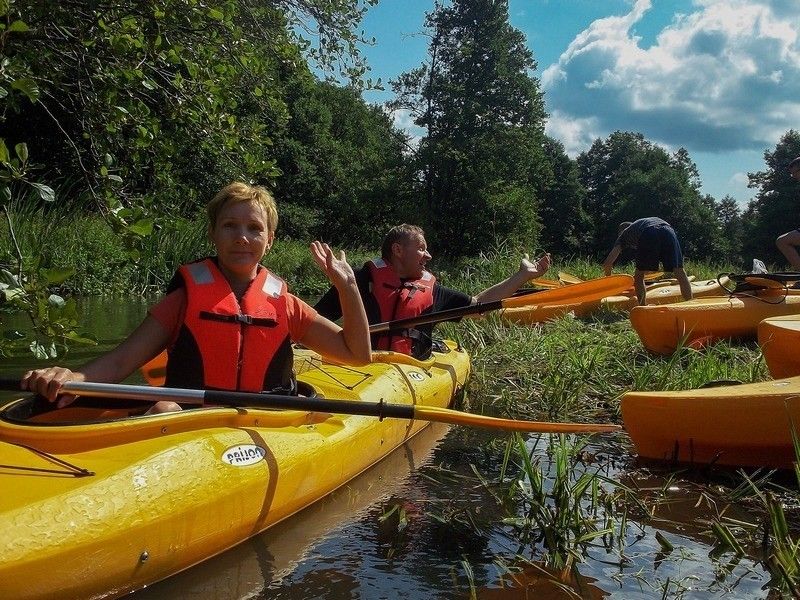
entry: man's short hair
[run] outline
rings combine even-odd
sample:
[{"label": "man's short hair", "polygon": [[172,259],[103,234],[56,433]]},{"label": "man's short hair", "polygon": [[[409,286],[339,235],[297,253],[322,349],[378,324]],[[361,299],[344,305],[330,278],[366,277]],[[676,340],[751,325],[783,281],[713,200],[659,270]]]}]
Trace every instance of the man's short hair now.
[{"label": "man's short hair", "polygon": [[424,231],[418,226],[407,224],[402,224],[391,228],[384,238],[381,251],[381,255],[384,260],[389,260],[392,256],[392,247],[394,243],[399,243],[403,244],[416,238],[424,238]]},{"label": "man's short hair", "polygon": [[787,168],[790,172],[797,168],[800,168],[800,156],[799,156],[795,158],[788,164]]}]

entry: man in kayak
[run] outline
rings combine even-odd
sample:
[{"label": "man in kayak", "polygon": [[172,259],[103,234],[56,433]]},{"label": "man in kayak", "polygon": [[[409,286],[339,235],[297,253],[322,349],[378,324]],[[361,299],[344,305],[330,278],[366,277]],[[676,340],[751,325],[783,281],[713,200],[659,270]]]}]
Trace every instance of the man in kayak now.
[{"label": "man in kayak", "polygon": [[[320,315],[304,302],[288,292],[285,282],[261,265],[260,261],[272,245],[277,225],[277,212],[273,198],[265,188],[235,182],[222,189],[208,205],[208,233],[217,255],[181,266],[163,299],[151,308],[142,323],[119,346],[76,371],[61,367],[51,367],[27,372],[22,378],[21,387],[38,393],[60,407],[70,403],[74,397],[66,394],[58,398],[62,385],[67,381],[120,382],[166,348],[169,354],[166,385],[172,387],[256,392],[277,390],[285,394],[295,391],[291,341],[296,341],[337,362],[356,365],[368,363],[372,357],[367,319],[353,272],[342,251],[338,259],[327,244],[313,242],[310,249],[314,258],[341,297],[344,316],[341,327]],[[174,402],[159,402],[148,412],[155,413],[181,409]]]},{"label": "man in kayak", "polygon": [[[800,244],[800,228],[780,235],[776,240],[776,245],[781,252],[786,258],[792,270],[800,272],[800,254],[797,249]],[[800,182],[800,155],[791,161],[787,168],[791,177]]]},{"label": "man in kayak", "polygon": [[[384,322],[452,309],[466,307],[479,302],[490,302],[506,298],[528,281],[544,274],[550,266],[550,255],[546,254],[537,260],[530,261],[527,254],[521,261],[519,270],[508,278],[482,291],[474,297],[441,285],[425,267],[432,257],[428,250],[423,229],[417,226],[404,224],[392,228],[384,239],[380,258],[371,260],[354,273],[370,324]],[[433,324],[423,324],[406,330],[388,332],[372,335],[373,349],[401,352],[422,359],[429,357],[433,346],[432,334]],[[332,288],[313,306],[320,314],[333,321],[341,317],[340,294],[336,288]]]},{"label": "man in kayak", "polygon": [[610,275],[614,264],[624,248],[632,248],[635,253],[635,263],[634,282],[637,298],[640,305],[646,305],[646,293],[644,279],[646,273],[659,271],[659,263],[663,264],[663,270],[672,272],[678,281],[682,295],[685,300],[689,300],[693,297],[691,286],[683,267],[683,256],[678,239],[672,227],[665,221],[657,217],[647,217],[631,222],[622,222],[618,229],[618,238],[603,264],[605,275]]}]

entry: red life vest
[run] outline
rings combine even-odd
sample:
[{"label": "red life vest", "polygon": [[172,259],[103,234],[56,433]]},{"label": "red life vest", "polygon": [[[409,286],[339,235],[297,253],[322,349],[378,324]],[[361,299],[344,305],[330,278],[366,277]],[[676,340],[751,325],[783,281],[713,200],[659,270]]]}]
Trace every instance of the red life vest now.
[{"label": "red life vest", "polygon": [[277,389],[289,389],[293,388],[292,353],[286,304],[287,288],[285,282],[262,267],[239,302],[227,281],[213,260],[206,259],[179,267],[178,273],[184,282],[187,300],[184,320],[175,343],[169,351],[166,385],[173,387],[234,390],[252,392]]},{"label": "red life vest", "polygon": [[[433,306],[433,290],[436,279],[431,273],[424,271],[422,277],[416,280],[401,281],[393,267],[382,259],[373,259],[367,263],[370,270],[371,282],[371,292],[375,299],[380,311],[380,318],[382,322],[417,316]],[[386,332],[373,336],[373,348],[380,350],[391,350],[411,355],[413,338],[417,330],[410,329],[397,332]]]}]

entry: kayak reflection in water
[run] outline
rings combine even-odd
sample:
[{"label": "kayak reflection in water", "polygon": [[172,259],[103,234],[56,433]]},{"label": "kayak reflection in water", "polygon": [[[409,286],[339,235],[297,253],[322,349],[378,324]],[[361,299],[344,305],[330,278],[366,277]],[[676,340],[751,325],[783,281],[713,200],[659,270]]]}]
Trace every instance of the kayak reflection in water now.
[{"label": "kayak reflection in water", "polygon": [[[343,317],[341,328],[288,291],[285,282],[259,263],[273,244],[278,217],[274,199],[265,188],[234,182],[222,189],[207,205],[209,237],[216,249],[216,255],[181,266],[170,283],[165,298],[150,308],[143,322],[114,349],[75,371],[57,366],[26,372],[21,381],[21,388],[35,392],[62,407],[72,402],[75,395],[59,393],[65,381],[120,382],[166,348],[169,354],[166,385],[172,387],[260,392],[264,390],[291,393],[295,391],[291,342],[296,341],[335,362],[354,365],[370,363],[371,349],[367,320],[354,273],[342,251],[337,259],[329,245],[316,241],[311,244],[310,252],[341,298]],[[147,414],[180,410],[179,404],[161,400]]]},{"label": "kayak reflection in water", "polygon": [[[501,300],[511,295],[525,283],[544,274],[550,266],[550,255],[545,253],[541,258],[531,261],[526,254],[520,263],[519,270],[506,279],[472,296],[440,285],[425,266],[431,258],[423,230],[417,226],[404,224],[391,228],[382,244],[381,257],[369,261],[354,273],[370,324],[397,320],[435,312],[466,307],[476,303],[483,303]],[[429,357],[433,346],[432,335],[433,324],[428,323],[404,330],[383,332],[373,335],[372,342],[375,349],[401,352],[422,360]],[[338,319],[343,313],[340,293],[337,288],[332,288],[313,306],[319,313],[332,320]]]}]

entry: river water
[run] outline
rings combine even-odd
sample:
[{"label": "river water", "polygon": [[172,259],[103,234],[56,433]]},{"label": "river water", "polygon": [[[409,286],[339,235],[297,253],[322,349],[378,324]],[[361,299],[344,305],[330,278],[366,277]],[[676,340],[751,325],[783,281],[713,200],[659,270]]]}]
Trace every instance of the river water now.
[{"label": "river water", "polygon": [[[567,598],[777,598],[768,573],[755,554],[737,558],[730,553],[715,552],[709,522],[722,508],[710,493],[714,485],[689,473],[672,474],[638,465],[625,433],[594,436],[575,465],[575,472],[599,473],[613,482],[630,487],[645,504],[656,497],[650,517],[631,510],[623,536],[612,543],[586,545],[571,575],[564,577],[540,565],[541,545],[504,522],[495,497],[507,434],[433,424],[382,462],[320,502],[229,551],[131,596],[135,600],[175,599],[314,598],[343,599],[445,598],[536,599]],[[146,315],[146,302],[90,299],[83,302],[84,331],[98,338],[99,345],[73,351],[58,363],[76,367],[118,343]],[[524,442],[551,487],[556,470],[550,437],[530,435]],[[22,357],[1,360],[0,376],[14,376],[41,363]],[[756,521],[744,507],[732,504],[725,508],[726,515],[743,521]],[[3,317],[3,328],[25,328],[24,319]],[[668,551],[656,538],[657,532],[675,547]],[[137,373],[129,382],[143,381]]]}]

